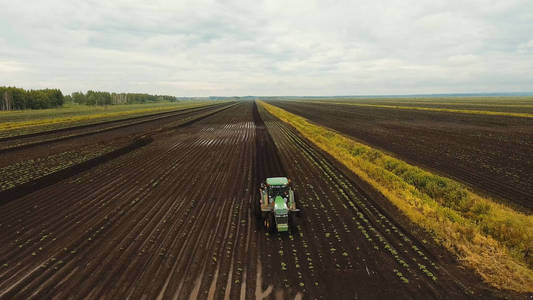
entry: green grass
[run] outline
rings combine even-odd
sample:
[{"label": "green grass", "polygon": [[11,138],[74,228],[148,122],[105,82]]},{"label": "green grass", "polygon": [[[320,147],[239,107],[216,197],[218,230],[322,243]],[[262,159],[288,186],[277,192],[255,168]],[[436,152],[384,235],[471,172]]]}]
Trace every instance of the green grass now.
[{"label": "green grass", "polygon": [[267,111],[292,126],[317,146],[330,154],[379,191],[415,223],[424,228],[435,237],[436,241],[458,256],[460,261],[472,268],[489,283],[498,288],[510,289],[520,292],[533,292],[533,258],[529,254],[533,249],[533,216],[526,215],[473,193],[464,185],[451,179],[436,175],[402,161],[322,126],[316,125],[301,117],[264,102],[259,102]]}]

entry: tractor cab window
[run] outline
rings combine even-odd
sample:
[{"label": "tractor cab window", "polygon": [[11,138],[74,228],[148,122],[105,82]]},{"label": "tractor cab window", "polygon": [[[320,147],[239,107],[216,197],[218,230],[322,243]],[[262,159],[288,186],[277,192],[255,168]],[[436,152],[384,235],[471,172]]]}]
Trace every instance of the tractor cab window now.
[{"label": "tractor cab window", "polygon": [[290,188],[287,186],[270,186],[268,193],[270,198],[274,199],[278,196],[280,196],[283,198],[288,198]]}]

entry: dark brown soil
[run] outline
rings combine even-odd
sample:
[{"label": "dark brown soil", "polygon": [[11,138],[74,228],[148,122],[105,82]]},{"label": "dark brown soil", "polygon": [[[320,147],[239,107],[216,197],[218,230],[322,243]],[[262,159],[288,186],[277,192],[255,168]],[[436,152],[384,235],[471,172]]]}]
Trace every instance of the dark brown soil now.
[{"label": "dark brown soil", "polygon": [[533,118],[523,118],[422,111],[324,104],[283,101],[274,104],[293,113],[300,115],[312,121],[353,137],[365,143],[384,150],[399,158],[466,183],[481,193],[488,194],[511,204],[519,204],[518,208],[529,212],[533,207],[533,123]]},{"label": "dark brown soil", "polygon": [[343,99],[329,99],[317,100],[320,102],[324,102],[329,101],[339,103],[345,103],[383,105],[409,107],[419,107],[443,109],[464,110],[486,111],[510,113],[522,113],[533,114],[533,98],[529,98],[521,100],[509,100],[505,99],[493,100],[488,100],[486,98],[462,100],[450,98],[427,100],[419,100],[415,98],[406,98],[388,99],[372,98],[370,99],[353,99],[349,100]]},{"label": "dark brown soil", "polygon": [[45,157],[66,151],[70,151],[90,145],[108,146],[115,148],[123,147],[133,141],[136,137],[147,134],[159,130],[164,127],[169,127],[175,124],[180,124],[189,118],[193,118],[198,115],[207,113],[228,105],[227,103],[220,105],[209,105],[209,106],[161,114],[124,120],[107,123],[100,123],[89,126],[81,126],[57,131],[31,135],[28,137],[10,138],[10,140],[0,141],[0,153],[0,168],[20,161]]},{"label": "dark brown soil", "polygon": [[[180,110],[143,116],[138,116],[119,120],[109,121],[105,121],[89,125],[84,125],[43,132],[0,139],[0,153],[3,157],[0,161],[0,168],[3,162],[7,161],[11,162],[13,157],[8,154],[15,152],[17,156],[21,156],[22,150],[38,147],[45,147],[50,148],[56,145],[69,145],[71,144],[62,142],[76,138],[76,142],[85,141],[93,144],[102,140],[108,141],[117,138],[127,138],[139,132],[144,132],[148,130],[160,128],[163,124],[167,124],[222,107],[227,106],[229,103],[224,103]],[[36,153],[33,149],[27,153]]]},{"label": "dark brown soil", "polygon": [[[470,272],[458,270],[456,262],[445,258],[450,256],[429,241],[423,242],[398,223],[399,214],[393,217],[323,155],[289,128],[248,101],[185,126],[152,134],[153,142],[134,151],[2,205],[0,214],[0,298],[143,298],[262,299],[295,298],[376,299],[487,298],[517,295],[491,290]],[[266,235],[251,210],[252,201],[256,201],[258,184],[267,176],[286,175],[292,178],[303,215],[296,220],[296,234]]]}]

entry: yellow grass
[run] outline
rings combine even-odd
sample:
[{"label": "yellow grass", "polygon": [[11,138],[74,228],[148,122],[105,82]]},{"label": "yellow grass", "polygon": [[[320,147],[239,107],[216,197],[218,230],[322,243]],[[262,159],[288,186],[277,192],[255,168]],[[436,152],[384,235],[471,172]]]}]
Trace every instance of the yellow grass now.
[{"label": "yellow grass", "polygon": [[501,116],[522,117],[529,118],[533,118],[533,114],[525,113],[503,112],[492,111],[474,110],[456,109],[438,108],[422,107],[408,106],[388,105],[374,104],[352,103],[344,102],[322,101],[304,101],[308,103],[333,104],[348,105],[366,107],[389,108],[397,109],[412,110],[426,111],[443,112],[448,112],[468,114],[486,115]]},{"label": "yellow grass", "polygon": [[[141,115],[160,112],[185,109],[195,107],[211,104],[211,102],[189,102],[185,104],[159,106],[147,108],[136,108],[129,110],[105,112],[100,109],[95,110],[94,113],[79,115],[74,115],[51,118],[49,117],[26,120],[6,122],[0,122],[0,132],[5,131],[27,128],[65,123],[73,123],[91,121],[97,121],[100,119],[118,119],[135,115]],[[24,110],[20,112],[14,112],[23,114]]]},{"label": "yellow grass", "polygon": [[258,102],[270,113],[292,126],[312,142],[335,158],[383,194],[411,220],[425,229],[434,236],[435,240],[457,256],[461,262],[475,270],[485,281],[498,288],[524,292],[533,292],[533,256],[529,254],[533,249],[533,217],[513,210],[490,199],[482,197],[470,191],[466,186],[451,179],[436,175],[402,161],[338,133],[331,129],[311,123],[306,119],[264,102]]}]

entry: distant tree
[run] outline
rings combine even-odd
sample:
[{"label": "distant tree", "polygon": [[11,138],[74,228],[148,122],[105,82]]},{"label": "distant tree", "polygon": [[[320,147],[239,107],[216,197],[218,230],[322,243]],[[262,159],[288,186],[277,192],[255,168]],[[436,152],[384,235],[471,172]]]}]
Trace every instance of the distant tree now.
[{"label": "distant tree", "polygon": [[71,96],[74,103],[82,104],[86,104],[87,100],[85,94],[84,94],[81,92],[73,92]]},{"label": "distant tree", "polygon": [[107,92],[90,90],[85,93],[81,92],[74,92],[70,95],[64,96],[60,89],[25,90],[20,88],[0,86],[0,110],[44,109],[45,108],[59,107],[66,103],[74,103],[88,105],[103,105],[126,104],[131,104],[168,101],[178,101],[176,97],[172,96],[157,95],[153,95],[141,93],[111,93]]},{"label": "distant tree", "polygon": [[64,97],[61,91],[58,89],[30,90],[25,90],[20,88],[10,87],[0,87],[0,110],[10,110],[37,109],[62,106],[64,102]]},{"label": "distant tree", "polygon": [[71,95],[65,95],[64,97],[64,101],[65,105],[66,103],[70,103],[69,104],[73,102],[72,97]]},{"label": "distant tree", "polygon": [[72,94],[73,102],[82,104],[93,105],[105,105],[128,104],[133,104],[153,102],[173,101],[177,101],[177,98],[173,96],[166,96],[154,95],[138,93],[113,93],[89,90],[86,94],[81,93],[77,92]]}]

